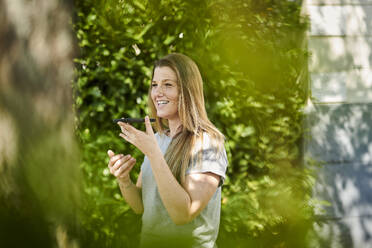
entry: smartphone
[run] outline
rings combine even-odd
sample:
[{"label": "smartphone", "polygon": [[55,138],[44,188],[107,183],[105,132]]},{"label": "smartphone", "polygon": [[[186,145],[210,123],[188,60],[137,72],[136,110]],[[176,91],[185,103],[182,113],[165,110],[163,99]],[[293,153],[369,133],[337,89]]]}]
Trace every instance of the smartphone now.
[{"label": "smartphone", "polygon": [[[144,123],[145,121],[145,119],[143,118],[122,118],[118,119],[114,119],[113,122],[116,123],[120,122],[131,123]],[[150,118],[150,122],[155,122],[155,119],[154,118]]]}]

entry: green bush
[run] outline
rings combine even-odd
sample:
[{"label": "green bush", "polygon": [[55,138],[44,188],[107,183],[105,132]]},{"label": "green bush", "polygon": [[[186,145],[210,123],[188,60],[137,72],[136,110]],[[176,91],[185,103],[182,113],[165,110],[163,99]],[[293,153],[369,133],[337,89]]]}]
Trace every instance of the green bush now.
[{"label": "green bush", "polygon": [[171,52],[179,52],[189,55],[199,66],[203,77],[207,112],[211,120],[226,136],[226,146],[229,162],[228,177],[223,188],[222,213],[218,244],[222,247],[228,246],[245,247],[249,244],[255,247],[306,247],[306,234],[311,230],[314,209],[310,203],[313,178],[310,170],[303,167],[302,160],[301,140],[303,135],[302,112],[306,97],[306,69],[307,51],[303,49],[304,33],[307,25],[300,15],[300,6],[295,1],[255,0],[235,0],[227,1],[209,0],[191,1],[171,0],[165,1],[81,0],[76,2],[77,10],[75,29],[81,52],[80,57],[75,60],[77,78],[74,83],[77,118],[77,133],[80,138],[83,155],[82,169],[84,173],[85,206],[81,217],[84,231],[82,242],[82,247],[135,247],[138,241],[140,228],[140,217],[135,215],[122,198],[116,182],[107,169],[107,150],[133,155],[138,161],[133,174],[133,180],[137,177],[143,155],[136,149],[118,137],[119,129],[111,120],[124,116],[139,117],[147,114],[147,92],[150,82],[152,65],[155,60]]}]

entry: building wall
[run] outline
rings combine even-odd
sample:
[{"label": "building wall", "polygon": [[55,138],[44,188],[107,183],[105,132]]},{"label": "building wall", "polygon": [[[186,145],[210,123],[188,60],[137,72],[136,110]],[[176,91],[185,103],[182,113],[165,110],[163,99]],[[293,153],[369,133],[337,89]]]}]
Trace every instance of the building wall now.
[{"label": "building wall", "polygon": [[318,178],[314,193],[317,198],[329,201],[331,206],[324,206],[322,214],[325,224],[317,227],[320,238],[314,246],[319,247],[372,247],[372,96],[372,0],[306,0],[303,6],[305,11],[309,16],[311,28],[308,33],[308,46],[312,55],[309,63],[311,100],[308,107],[308,116],[306,125],[309,129],[309,137],[305,142],[305,156],[323,162],[318,171]]}]

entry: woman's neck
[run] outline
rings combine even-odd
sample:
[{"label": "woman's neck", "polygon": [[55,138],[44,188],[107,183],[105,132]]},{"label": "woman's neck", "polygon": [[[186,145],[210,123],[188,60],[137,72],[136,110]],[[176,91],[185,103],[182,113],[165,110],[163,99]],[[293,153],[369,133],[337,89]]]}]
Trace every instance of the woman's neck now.
[{"label": "woman's neck", "polygon": [[172,137],[179,131],[178,129],[181,124],[181,122],[179,118],[178,119],[168,120],[168,124],[170,132],[170,135],[168,136]]}]

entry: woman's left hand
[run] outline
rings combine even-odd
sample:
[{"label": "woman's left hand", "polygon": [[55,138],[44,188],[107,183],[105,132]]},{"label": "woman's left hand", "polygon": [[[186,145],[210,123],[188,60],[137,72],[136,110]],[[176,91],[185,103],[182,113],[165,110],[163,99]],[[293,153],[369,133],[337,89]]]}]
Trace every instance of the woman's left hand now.
[{"label": "woman's left hand", "polygon": [[138,148],[143,153],[147,156],[153,152],[158,145],[148,116],[145,117],[146,132],[144,132],[135,128],[129,124],[127,123],[122,122],[118,122],[119,125],[121,129],[122,133],[120,133],[120,136]]}]

